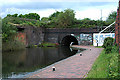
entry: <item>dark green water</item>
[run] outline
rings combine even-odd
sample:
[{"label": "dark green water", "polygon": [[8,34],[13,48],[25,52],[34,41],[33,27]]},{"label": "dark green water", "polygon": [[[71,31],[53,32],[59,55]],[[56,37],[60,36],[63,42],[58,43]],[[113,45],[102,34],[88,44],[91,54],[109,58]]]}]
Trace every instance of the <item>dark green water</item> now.
[{"label": "dark green water", "polygon": [[60,47],[56,48],[30,48],[22,51],[10,52],[6,52],[2,53],[2,77],[5,78],[9,78],[7,77],[11,78],[19,76],[20,78],[20,75],[23,75],[27,73],[33,72],[37,70],[47,66],[54,63],[66,58],[70,57],[70,56],[74,55],[78,52],[83,51],[83,49],[77,50],[71,49],[68,47]]}]

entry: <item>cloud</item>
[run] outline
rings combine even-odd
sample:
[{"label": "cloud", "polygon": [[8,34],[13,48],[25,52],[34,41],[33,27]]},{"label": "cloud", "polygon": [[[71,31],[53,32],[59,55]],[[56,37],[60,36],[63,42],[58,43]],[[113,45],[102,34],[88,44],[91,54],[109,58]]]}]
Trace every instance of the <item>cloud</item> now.
[{"label": "cloud", "polygon": [[25,9],[56,9],[65,8],[63,9],[67,8],[78,9],[76,8],[83,9],[87,7],[93,7],[94,5],[94,7],[98,6],[111,5],[115,4],[115,2],[32,2],[28,1],[30,2],[20,2],[16,3],[18,2],[14,3],[16,2],[12,3],[12,2],[8,4],[9,3],[6,3],[3,5],[1,7],[3,11],[8,8],[12,8]]},{"label": "cloud", "polygon": [[17,13],[20,14],[37,13],[42,17],[47,17],[56,11],[56,10],[61,11],[66,10],[64,9],[70,8],[74,10],[75,10],[76,14],[76,18],[78,19],[81,18],[85,18],[87,17],[93,19],[99,19],[100,17],[100,12],[101,8],[103,11],[103,15],[104,17],[102,18],[107,18],[105,17],[109,15],[107,14],[111,12],[109,11],[113,11],[117,10],[117,8],[118,2],[115,0],[7,0],[5,1],[1,0],[2,2],[0,4],[0,8],[1,6],[2,10],[0,14],[2,17],[2,18],[4,17],[8,14],[13,14]]},{"label": "cloud", "polygon": [[[111,5],[105,5],[107,6],[102,7],[104,6],[92,7],[91,9],[91,7],[81,11],[77,10],[76,13],[75,17],[78,19],[91,18],[89,19],[97,20],[101,18],[101,16],[102,16],[102,20],[106,20],[109,14],[114,11],[117,11],[117,7],[113,6],[115,5],[109,6]],[[102,15],[101,14],[102,11]]]},{"label": "cloud", "polygon": [[[6,0],[6,2],[10,1],[8,2],[14,2],[12,1],[17,2],[34,2],[32,1],[37,2],[118,2],[118,0]],[[5,0],[1,0],[3,1]]]},{"label": "cloud", "polygon": [[32,10],[34,9],[23,9],[11,8],[7,8],[5,11],[5,12],[0,13],[0,14],[2,17],[2,18],[6,16],[8,14],[13,14],[17,13],[18,15],[22,14],[35,13],[39,14],[41,19],[43,17],[48,17],[52,14],[57,11],[63,11],[60,9],[46,9],[42,10],[36,9]]},{"label": "cloud", "polygon": [[57,9],[61,7],[61,4],[57,2],[54,3],[50,2],[26,2],[22,3],[14,3],[7,5],[9,4],[3,4],[5,5],[1,6],[2,9],[11,8],[25,9],[45,9],[52,8]]}]

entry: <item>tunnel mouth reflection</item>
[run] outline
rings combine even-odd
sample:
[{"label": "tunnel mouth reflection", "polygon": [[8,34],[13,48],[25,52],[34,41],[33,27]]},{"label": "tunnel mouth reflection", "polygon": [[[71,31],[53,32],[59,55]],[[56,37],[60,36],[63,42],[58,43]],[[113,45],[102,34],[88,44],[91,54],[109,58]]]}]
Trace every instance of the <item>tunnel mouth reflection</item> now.
[{"label": "tunnel mouth reflection", "polygon": [[3,52],[2,59],[2,66],[3,64],[2,71],[2,77],[5,78],[15,78],[19,76],[21,79],[23,75],[27,73],[33,72],[37,70],[41,69],[50,65],[57,62],[70,57],[71,56],[76,55],[74,54],[78,53],[79,50],[77,49],[70,49],[70,47],[66,46],[61,46],[63,47],[53,48],[30,48],[23,51],[6,52]]},{"label": "tunnel mouth reflection", "polygon": [[73,45],[78,45],[78,41],[75,37],[71,35],[68,35],[66,36],[62,39],[61,44],[63,46],[70,46],[71,42],[72,44]]}]

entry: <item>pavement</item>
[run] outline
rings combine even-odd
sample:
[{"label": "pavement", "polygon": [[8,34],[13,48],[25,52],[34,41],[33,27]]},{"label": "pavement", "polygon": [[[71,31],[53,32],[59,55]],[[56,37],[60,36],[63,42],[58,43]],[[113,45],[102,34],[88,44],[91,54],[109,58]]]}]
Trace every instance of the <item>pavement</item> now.
[{"label": "pavement", "polygon": [[[94,62],[99,55],[103,49],[104,48],[96,48],[93,46],[82,46],[74,45],[71,47],[85,48],[86,50],[82,52],[68,58],[55,63],[49,66],[39,70],[35,72],[29,74],[24,77],[28,78],[85,78],[90,70]],[[56,70],[54,72],[52,68],[52,67],[54,66]],[[82,56],[79,55],[82,54]]]}]

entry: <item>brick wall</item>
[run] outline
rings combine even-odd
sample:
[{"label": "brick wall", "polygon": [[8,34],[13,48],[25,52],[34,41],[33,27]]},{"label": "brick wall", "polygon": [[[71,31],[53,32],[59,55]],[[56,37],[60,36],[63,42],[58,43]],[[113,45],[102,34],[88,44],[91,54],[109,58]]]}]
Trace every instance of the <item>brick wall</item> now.
[{"label": "brick wall", "polygon": [[16,36],[16,39],[26,45],[26,33],[19,32]]},{"label": "brick wall", "polygon": [[116,22],[115,27],[115,36],[116,42],[119,46],[119,54],[120,52],[120,0],[119,2],[119,6],[117,10]]}]

